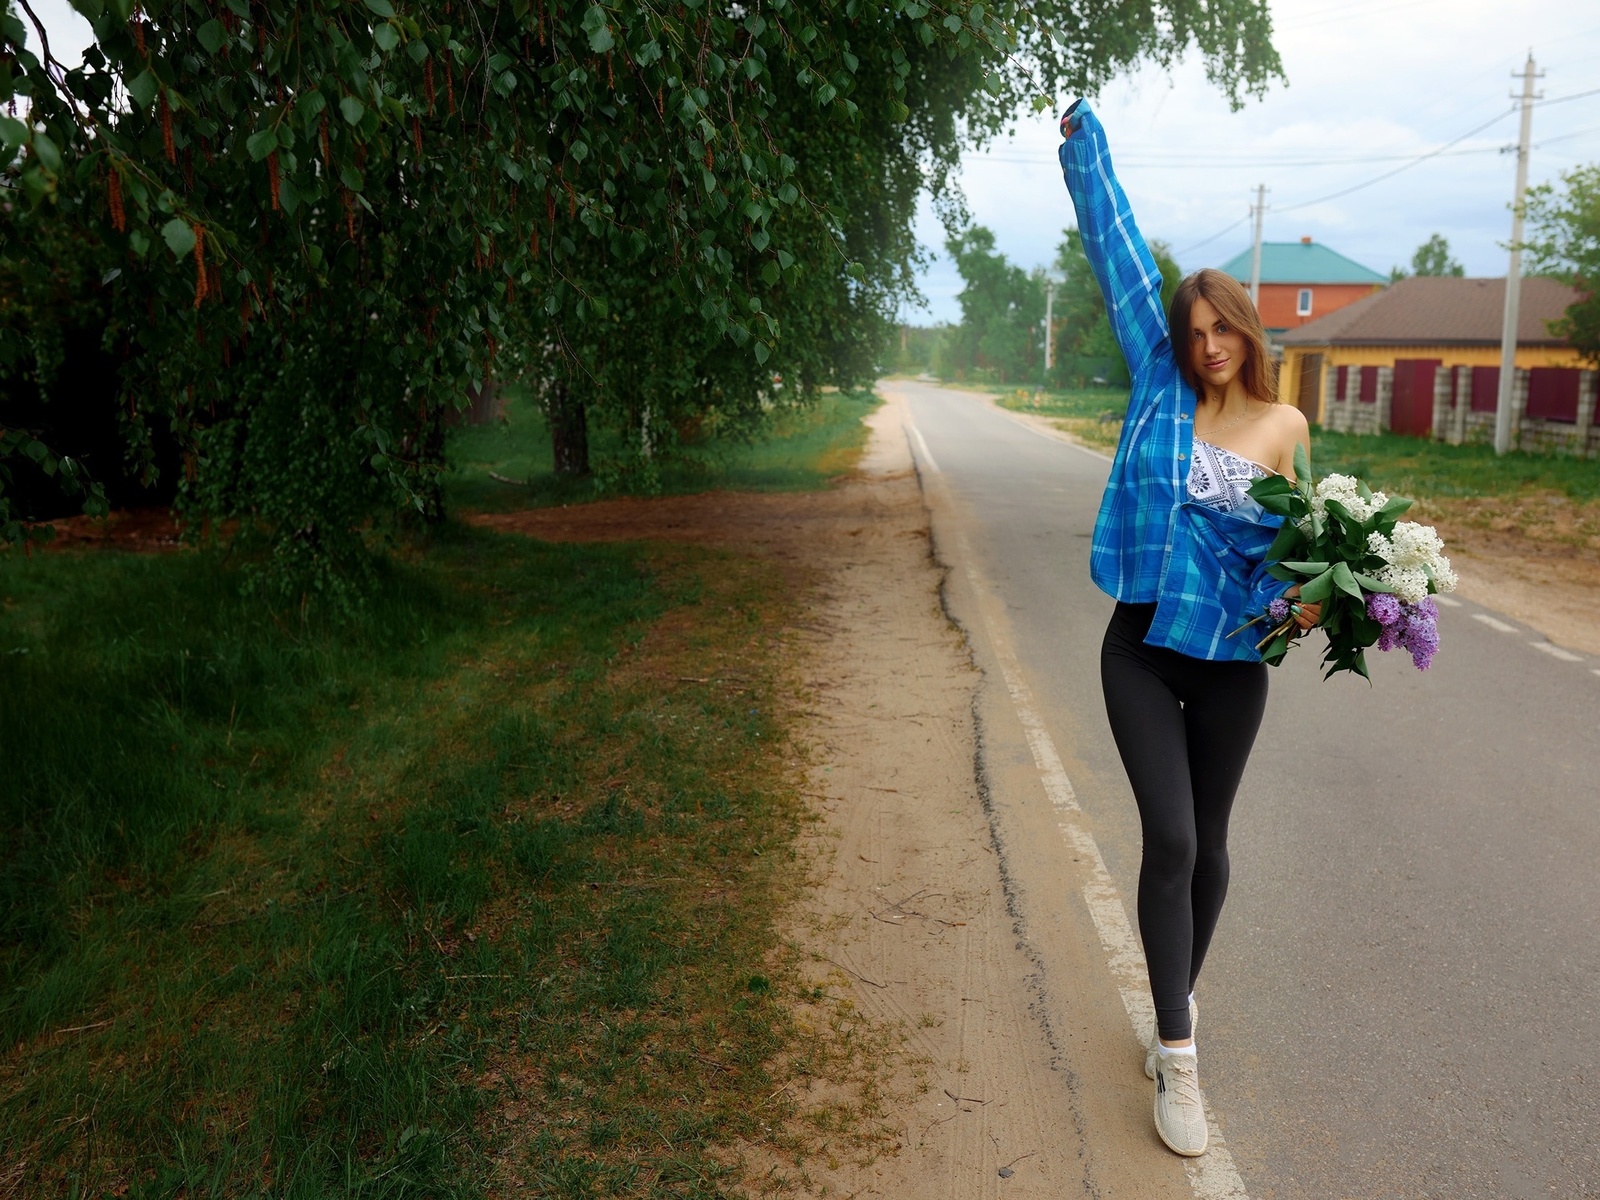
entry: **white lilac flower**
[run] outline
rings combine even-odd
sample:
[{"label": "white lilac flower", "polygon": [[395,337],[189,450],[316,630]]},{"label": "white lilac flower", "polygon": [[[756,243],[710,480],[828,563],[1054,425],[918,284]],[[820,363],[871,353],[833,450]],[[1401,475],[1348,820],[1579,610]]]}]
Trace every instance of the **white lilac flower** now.
[{"label": "white lilac flower", "polygon": [[1443,543],[1433,528],[1416,522],[1403,521],[1396,524],[1390,540],[1394,548],[1395,558],[1391,559],[1396,565],[1411,566],[1430,565],[1439,559],[1443,549]]},{"label": "white lilac flower", "polygon": [[1402,602],[1409,604],[1419,603],[1429,593],[1427,573],[1419,567],[1403,568],[1391,565],[1381,569],[1374,575],[1378,580],[1392,589]]},{"label": "white lilac flower", "polygon": [[1324,477],[1316,486],[1313,492],[1312,507],[1319,517],[1326,518],[1326,505],[1330,500],[1339,502],[1357,520],[1364,521],[1389,501],[1384,492],[1372,492],[1370,500],[1363,498],[1360,492],[1358,482],[1354,477],[1334,473]]}]

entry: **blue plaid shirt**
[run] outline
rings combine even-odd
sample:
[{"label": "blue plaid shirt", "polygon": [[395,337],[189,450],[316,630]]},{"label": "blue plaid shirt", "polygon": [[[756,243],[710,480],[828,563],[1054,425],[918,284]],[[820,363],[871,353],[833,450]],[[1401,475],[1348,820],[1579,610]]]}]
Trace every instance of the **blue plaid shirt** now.
[{"label": "blue plaid shirt", "polygon": [[1095,584],[1119,601],[1158,605],[1146,642],[1201,659],[1260,661],[1254,646],[1265,630],[1259,627],[1228,637],[1290,586],[1267,575],[1265,557],[1282,517],[1223,512],[1187,500],[1196,395],[1180,375],[1161,297],[1162,278],[1112,169],[1105,131],[1085,101],[1079,101],[1065,118],[1074,132],[1060,146],[1059,157],[1089,263],[1105,299],[1109,321],[1133,380],[1129,406],[1094,530],[1090,571]]}]

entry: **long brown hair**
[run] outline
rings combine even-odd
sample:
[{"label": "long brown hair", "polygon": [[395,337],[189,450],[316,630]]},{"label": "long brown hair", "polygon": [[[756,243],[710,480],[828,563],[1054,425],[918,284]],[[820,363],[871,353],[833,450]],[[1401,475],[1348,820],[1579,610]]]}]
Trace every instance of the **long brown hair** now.
[{"label": "long brown hair", "polygon": [[1188,338],[1191,327],[1191,311],[1196,299],[1202,297],[1208,301],[1227,325],[1244,337],[1248,347],[1246,360],[1241,369],[1242,382],[1248,397],[1267,403],[1278,403],[1276,365],[1268,351],[1265,332],[1257,311],[1244,287],[1230,275],[1214,268],[1204,268],[1184,278],[1177,287],[1169,308],[1169,325],[1179,372],[1199,398],[1205,395],[1202,382],[1194,371]]}]

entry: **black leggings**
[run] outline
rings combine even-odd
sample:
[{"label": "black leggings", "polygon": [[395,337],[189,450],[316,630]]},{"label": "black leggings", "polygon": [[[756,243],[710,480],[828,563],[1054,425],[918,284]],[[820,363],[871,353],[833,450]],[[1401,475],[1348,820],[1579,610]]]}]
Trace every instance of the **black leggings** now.
[{"label": "black leggings", "polygon": [[1100,661],[1107,716],[1138,805],[1143,834],[1143,853],[1138,892],[1138,915],[1160,1036],[1169,1041],[1192,1037],[1188,1002],[1225,900],[1229,877],[1227,835],[1230,810],[1264,712],[1268,669],[1261,663],[1207,661],[1144,644],[1156,606],[1118,603],[1106,632]]}]

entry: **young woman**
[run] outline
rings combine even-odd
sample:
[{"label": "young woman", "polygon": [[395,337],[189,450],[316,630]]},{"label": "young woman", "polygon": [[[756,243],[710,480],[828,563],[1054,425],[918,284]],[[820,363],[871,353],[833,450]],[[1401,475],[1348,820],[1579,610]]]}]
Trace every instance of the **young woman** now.
[{"label": "young woman", "polygon": [[[1292,588],[1268,575],[1265,556],[1280,523],[1245,493],[1253,479],[1275,472],[1292,478],[1295,446],[1310,446],[1307,422],[1298,409],[1277,403],[1275,373],[1259,318],[1244,288],[1221,271],[1203,270],[1181,281],[1167,314],[1160,302],[1162,280],[1111,167],[1104,130],[1081,99],[1063,117],[1060,159],[1086,253],[1133,380],[1129,406],[1090,549],[1092,578],[1117,601],[1102,649],[1102,679],[1108,718],[1138,806],[1144,840],[1137,908],[1158,1027],[1146,1056],[1146,1074],[1156,1082],[1155,1123],[1163,1143],[1182,1156],[1202,1155],[1209,1136],[1197,1074],[1193,990],[1225,898],[1230,871],[1226,843],[1230,809],[1264,711],[1268,681],[1251,633],[1230,634]],[[1295,608],[1301,631],[1314,624],[1320,612],[1310,604]]]}]

